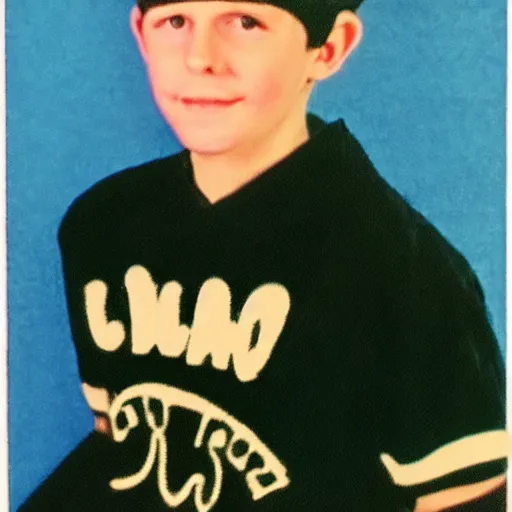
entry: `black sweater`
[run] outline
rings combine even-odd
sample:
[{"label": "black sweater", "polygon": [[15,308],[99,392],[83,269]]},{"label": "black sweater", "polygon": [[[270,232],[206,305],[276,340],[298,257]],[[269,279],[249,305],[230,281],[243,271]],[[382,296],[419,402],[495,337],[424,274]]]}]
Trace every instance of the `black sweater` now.
[{"label": "black sweater", "polygon": [[[311,140],[233,194],[211,205],[195,185],[188,151],[115,174],[95,185],[72,204],[59,231],[71,323],[82,381],[110,392],[116,458],[102,452],[115,488],[94,510],[122,510],[125,503],[139,503],[137,510],[245,511],[266,512],[397,510],[400,504],[412,504],[416,497],[450,486],[478,481],[504,472],[504,459],[485,451],[492,431],[504,430],[504,365],[486,314],[483,293],[466,260],[379,175],[342,120],[328,124],[310,116]],[[472,455],[455,460],[445,446],[472,435],[479,443],[463,448]],[[397,469],[390,457],[401,465],[416,462],[444,446],[445,460]]]}]

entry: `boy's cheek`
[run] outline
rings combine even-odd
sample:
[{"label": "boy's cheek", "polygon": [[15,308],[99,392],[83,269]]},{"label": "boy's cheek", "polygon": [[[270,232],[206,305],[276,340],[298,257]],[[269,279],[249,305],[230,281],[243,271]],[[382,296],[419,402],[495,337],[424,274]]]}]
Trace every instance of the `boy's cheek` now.
[{"label": "boy's cheek", "polygon": [[268,81],[261,84],[261,88],[259,90],[259,103],[263,106],[273,104],[277,102],[281,98],[283,93],[282,88],[279,83],[275,82]]},{"label": "boy's cheek", "polygon": [[273,75],[269,75],[265,77],[262,77],[259,83],[255,83],[254,90],[254,102],[258,108],[262,109],[279,107],[289,99],[288,90],[285,83],[278,79]]},{"label": "boy's cheek", "polygon": [[159,95],[174,95],[180,93],[179,82],[177,78],[176,69],[173,70],[171,65],[164,67],[148,67],[148,78],[153,92]]}]

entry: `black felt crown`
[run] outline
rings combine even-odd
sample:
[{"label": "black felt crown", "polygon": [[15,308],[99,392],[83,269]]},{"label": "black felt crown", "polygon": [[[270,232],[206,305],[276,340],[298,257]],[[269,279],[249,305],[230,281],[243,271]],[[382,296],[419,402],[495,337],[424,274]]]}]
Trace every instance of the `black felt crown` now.
[{"label": "black felt crown", "polygon": [[[346,10],[350,10],[355,11],[361,4],[364,0],[242,0],[245,1],[263,3],[268,3],[284,9],[290,12],[300,20],[305,27],[308,34],[308,43],[310,47],[319,47],[325,42],[333,26],[336,15],[341,11]],[[169,3],[183,2],[187,0],[136,0],[143,13],[152,7]]]}]

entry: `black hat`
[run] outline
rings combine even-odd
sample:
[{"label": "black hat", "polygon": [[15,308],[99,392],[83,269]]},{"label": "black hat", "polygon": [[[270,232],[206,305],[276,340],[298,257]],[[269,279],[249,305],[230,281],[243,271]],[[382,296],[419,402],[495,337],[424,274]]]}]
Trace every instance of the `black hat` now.
[{"label": "black hat", "polygon": [[[336,17],[338,13],[344,10],[350,10],[355,11],[364,0],[242,0],[245,1],[271,4],[288,11],[301,21],[305,27],[308,34],[308,46],[314,48],[322,46],[325,42],[333,26]],[[185,0],[136,0],[139,6],[143,12],[152,7],[169,3],[187,1]]]}]

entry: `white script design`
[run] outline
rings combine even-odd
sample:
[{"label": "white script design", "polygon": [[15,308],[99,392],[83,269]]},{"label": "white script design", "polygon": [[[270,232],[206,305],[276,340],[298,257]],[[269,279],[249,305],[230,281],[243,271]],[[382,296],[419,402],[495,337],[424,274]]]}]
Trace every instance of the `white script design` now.
[{"label": "white script design", "polygon": [[[255,379],[267,363],[284,326],[290,307],[290,296],[285,287],[276,283],[266,283],[255,289],[248,297],[237,320],[232,320],[230,288],[222,279],[214,277],[205,281],[198,294],[192,327],[180,323],[180,310],[182,287],[177,281],[166,282],[161,288],[160,293],[148,270],[138,264],[129,268],[125,276],[131,322],[132,354],[145,355],[155,346],[163,357],[177,358],[186,353],[186,363],[191,366],[201,366],[209,354],[213,368],[226,371],[231,357],[236,376],[242,382],[247,382]],[[86,312],[89,328],[96,346],[108,352],[117,351],[126,339],[125,325],[119,320],[108,320],[106,310],[108,287],[102,280],[92,280],[84,288]],[[252,336],[258,325],[260,330],[255,345],[251,346]]]},{"label": "white script design", "polygon": [[[134,407],[129,402],[135,399],[141,399],[143,404],[145,419],[151,430],[148,455],[141,469],[135,474],[115,479],[110,482],[112,489],[123,490],[132,488],[144,482],[157,460],[157,477],[160,494],[169,507],[174,508],[178,507],[194,492],[194,502],[198,512],[208,512],[216,503],[220,496],[223,480],[223,468],[219,454],[223,449],[228,462],[240,473],[246,471],[249,459],[252,454],[259,454],[264,465],[252,469],[246,473],[245,480],[254,501],[258,500],[277,490],[288,486],[289,482],[285,468],[277,458],[261,440],[248,428],[226,412],[198,395],[170,386],[154,383],[144,383],[126,389],[113,400],[109,412],[114,438],[117,442],[123,442],[131,430],[138,426],[139,420]],[[213,420],[221,422],[231,429],[232,437],[228,440],[228,428],[218,428],[211,433],[206,447],[214,469],[214,483],[209,499],[205,499],[204,492],[207,477],[200,473],[193,474],[178,492],[172,493],[168,488],[166,430],[169,424],[173,408],[181,408],[198,413],[202,417],[195,438],[193,446],[197,449],[203,446],[207,425]],[[162,425],[157,425],[157,421],[149,406],[150,399],[159,400],[163,411]],[[235,454],[234,445],[239,441],[245,442],[248,447],[245,453],[241,455]],[[257,478],[269,474],[273,477],[273,481],[265,485]],[[125,414],[126,425],[120,429],[117,419],[120,414]]]}]

